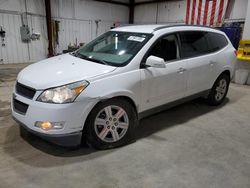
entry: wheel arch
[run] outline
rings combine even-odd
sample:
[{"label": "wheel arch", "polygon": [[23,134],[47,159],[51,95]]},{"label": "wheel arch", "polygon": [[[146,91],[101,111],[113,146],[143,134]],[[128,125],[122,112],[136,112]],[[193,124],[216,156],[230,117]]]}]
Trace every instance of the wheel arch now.
[{"label": "wheel arch", "polygon": [[229,78],[231,78],[231,74],[232,75],[230,71],[230,70],[227,69],[223,71],[220,75],[221,76],[223,74],[225,74],[229,76]]},{"label": "wheel arch", "polygon": [[130,97],[123,95],[119,96],[115,96],[111,98],[110,98],[107,100],[111,99],[119,99],[124,100],[130,103],[133,108],[134,108],[137,113],[138,111],[138,109],[136,104],[134,100]]},{"label": "wheel arch", "polygon": [[213,87],[215,83],[221,75],[225,74],[229,76],[229,77],[231,81],[231,75],[232,75],[229,69],[226,69],[224,70],[217,76],[213,82],[212,88]]},{"label": "wheel arch", "polygon": [[124,90],[123,91],[113,92],[108,94],[108,93],[104,95],[101,98],[100,96],[100,100],[94,107],[100,103],[108,100],[114,99],[118,99],[125,100],[130,103],[137,113],[139,109],[139,103],[137,103],[135,102],[139,99],[135,97],[135,94],[130,91]]},{"label": "wheel arch", "polygon": [[138,107],[135,102],[132,98],[126,95],[114,95],[116,96],[111,96],[103,98],[96,103],[91,109],[88,113],[86,117],[84,123],[83,130],[85,133],[84,129],[85,130],[87,126],[85,125],[92,111],[95,107],[101,103],[106,101],[108,100],[115,99],[119,99],[124,100],[130,103],[133,108],[135,109],[136,115],[138,118]]}]

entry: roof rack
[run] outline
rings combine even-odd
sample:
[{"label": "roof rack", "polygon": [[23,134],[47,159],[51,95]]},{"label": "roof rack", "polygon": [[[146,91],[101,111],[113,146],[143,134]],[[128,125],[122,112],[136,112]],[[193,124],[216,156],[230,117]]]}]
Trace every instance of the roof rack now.
[{"label": "roof rack", "polygon": [[200,25],[194,25],[180,24],[171,24],[173,25],[169,24],[169,25],[161,26],[154,29],[152,30],[155,31],[156,31],[167,28],[172,27],[187,26],[197,27],[201,27],[213,29],[217,29],[212,27]]}]

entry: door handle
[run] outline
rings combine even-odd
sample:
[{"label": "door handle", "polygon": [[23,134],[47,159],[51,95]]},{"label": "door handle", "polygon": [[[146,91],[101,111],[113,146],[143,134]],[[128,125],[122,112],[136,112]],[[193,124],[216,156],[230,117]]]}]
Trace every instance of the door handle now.
[{"label": "door handle", "polygon": [[186,71],[186,69],[181,67],[182,68],[179,68],[177,72],[181,74]]}]

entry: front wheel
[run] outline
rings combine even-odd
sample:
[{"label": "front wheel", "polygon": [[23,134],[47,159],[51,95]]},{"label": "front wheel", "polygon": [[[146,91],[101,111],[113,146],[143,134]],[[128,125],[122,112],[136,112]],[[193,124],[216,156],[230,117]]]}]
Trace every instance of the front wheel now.
[{"label": "front wheel", "polygon": [[227,94],[229,86],[230,80],[229,76],[227,74],[223,74],[219,76],[215,82],[210,92],[207,100],[210,105],[215,106],[221,104],[224,100]]},{"label": "front wheel", "polygon": [[104,149],[116,147],[123,145],[129,142],[133,137],[134,129],[137,123],[137,116],[135,110],[129,102],[125,100],[119,99],[112,99],[107,101],[99,103],[92,111],[89,116],[86,122],[86,126],[88,127],[87,136],[87,143],[91,146],[98,149]]}]

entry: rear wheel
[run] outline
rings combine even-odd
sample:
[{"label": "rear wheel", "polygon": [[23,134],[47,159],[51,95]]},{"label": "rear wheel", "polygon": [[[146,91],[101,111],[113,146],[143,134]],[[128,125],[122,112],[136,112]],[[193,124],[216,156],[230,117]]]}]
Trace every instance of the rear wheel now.
[{"label": "rear wheel", "polygon": [[91,146],[98,149],[104,149],[116,147],[123,145],[129,142],[133,137],[134,129],[137,123],[137,116],[135,110],[129,102],[125,100],[119,99],[113,99],[106,101],[99,104],[93,109],[88,118],[86,122],[86,126],[88,126],[87,139],[87,143]]},{"label": "rear wheel", "polygon": [[211,105],[215,106],[221,104],[224,100],[227,94],[229,86],[230,80],[229,76],[227,74],[223,74],[218,77],[218,78],[215,82],[209,94],[208,99],[208,103]]}]

